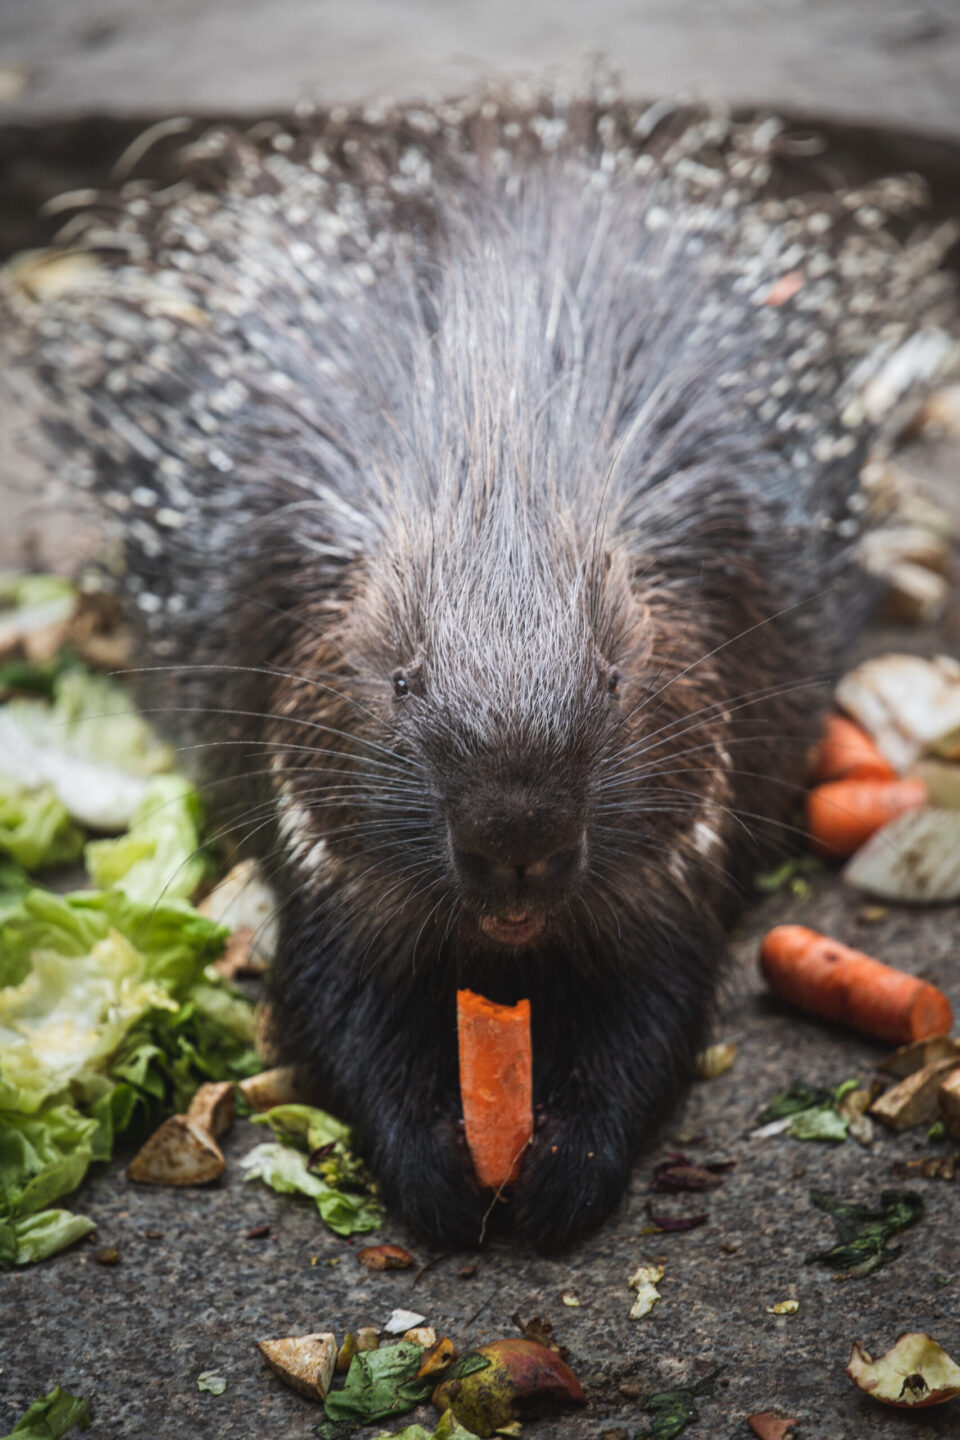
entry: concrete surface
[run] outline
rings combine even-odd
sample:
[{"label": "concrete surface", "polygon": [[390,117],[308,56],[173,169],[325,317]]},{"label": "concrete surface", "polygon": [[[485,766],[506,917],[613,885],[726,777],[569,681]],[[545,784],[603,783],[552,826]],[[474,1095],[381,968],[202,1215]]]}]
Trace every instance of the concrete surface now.
[{"label": "concrete surface", "polygon": [[654,96],[681,91],[743,103],[761,102],[938,131],[960,129],[960,12],[954,0],[642,0],[526,0],[270,0],[71,0],[6,0],[0,11],[1,62],[22,72],[23,87],[4,111],[10,119],[78,113],[284,108],[302,95],[318,95],[327,101],[389,92],[398,97],[462,90],[492,73],[537,73],[547,67],[581,76],[587,56],[608,56],[633,94]]}]

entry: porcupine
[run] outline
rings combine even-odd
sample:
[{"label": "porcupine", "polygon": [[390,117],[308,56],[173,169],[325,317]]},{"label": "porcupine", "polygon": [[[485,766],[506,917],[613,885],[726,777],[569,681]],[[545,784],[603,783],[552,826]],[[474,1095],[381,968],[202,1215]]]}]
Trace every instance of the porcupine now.
[{"label": "porcupine", "polygon": [[246,134],[218,126],[185,148],[183,179],[160,193],[134,181],[71,228],[73,243],[103,261],[74,294],[18,306],[34,372],[54,406],[47,428],[67,457],[90,457],[88,483],[123,539],[124,589],[140,628],[146,701],[205,784],[218,824],[263,858],[282,895],[282,934],[270,984],[279,1058],[301,1066],[315,1096],[349,1121],[391,1207],[439,1243],[476,1244],[491,1200],[473,1178],[460,1120],[454,1001],[459,986],[532,1005],[537,1131],[501,1212],[520,1234],[547,1249],[576,1239],[616,1207],[633,1162],[682,1094],[709,1025],[727,924],[751,860],[754,829],[788,814],[830,675],[863,614],[865,586],[853,562],[863,502],[856,477],[877,431],[877,396],[933,363],[951,301],[937,267],[943,241],[913,219],[917,183],[892,180],[863,193],[776,194],[777,123],[596,101],[487,99],[407,110],[314,112]]}]

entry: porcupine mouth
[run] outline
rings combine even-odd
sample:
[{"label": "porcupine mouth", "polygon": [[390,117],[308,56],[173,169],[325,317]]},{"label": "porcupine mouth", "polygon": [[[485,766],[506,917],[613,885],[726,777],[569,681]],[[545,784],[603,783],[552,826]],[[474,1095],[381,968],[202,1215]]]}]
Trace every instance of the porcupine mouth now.
[{"label": "porcupine mouth", "polygon": [[486,936],[498,943],[517,947],[531,943],[540,937],[545,927],[541,919],[525,914],[508,913],[498,915],[484,915],[479,922],[480,928]]}]

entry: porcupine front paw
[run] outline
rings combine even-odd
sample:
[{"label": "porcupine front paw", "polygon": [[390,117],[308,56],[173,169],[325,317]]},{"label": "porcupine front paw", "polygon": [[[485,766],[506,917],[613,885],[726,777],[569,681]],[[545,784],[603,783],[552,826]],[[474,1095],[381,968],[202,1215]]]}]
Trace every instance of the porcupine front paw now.
[{"label": "porcupine front paw", "polygon": [[425,1125],[393,1120],[372,1161],[388,1206],[433,1246],[475,1249],[484,1236],[484,1221],[492,1196],[477,1183],[460,1120],[444,1117]]},{"label": "porcupine front paw", "polygon": [[524,1159],[522,1171],[511,1197],[512,1224],[516,1232],[541,1253],[558,1251],[580,1239],[607,1218],[622,1200],[628,1183],[632,1158],[631,1149],[626,1137],[606,1134],[587,1117],[547,1117],[539,1126]]}]

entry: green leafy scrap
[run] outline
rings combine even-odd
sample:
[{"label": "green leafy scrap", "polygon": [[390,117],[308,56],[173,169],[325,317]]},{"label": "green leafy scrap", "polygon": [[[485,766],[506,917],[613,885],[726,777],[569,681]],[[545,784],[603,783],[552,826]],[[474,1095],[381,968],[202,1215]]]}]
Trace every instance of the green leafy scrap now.
[{"label": "green leafy scrap", "polygon": [[33,1403],[7,1436],[1,1440],[59,1440],[77,1425],[84,1431],[90,1428],[91,1422],[86,1401],[71,1395],[58,1385],[53,1391]]},{"label": "green leafy scrap", "polygon": [[716,1379],[721,1371],[717,1370],[691,1386],[653,1394],[640,1403],[640,1409],[655,1416],[650,1427],[638,1433],[639,1440],[672,1440],[690,1423],[700,1418],[695,1402],[698,1397],[712,1395]]},{"label": "green leafy scrap", "polygon": [[133,812],[128,831],[117,838],[91,841],[84,848],[85,865],[94,884],[103,889],[121,889],[132,899],[154,902],[161,897],[167,899],[190,899],[207,872],[207,861],[200,844],[201,809],[199,797],[194,787],[180,775],[160,775],[150,782],[142,799]]},{"label": "green leafy scrap", "polygon": [[0,770],[0,852],[28,870],[33,870],[71,863],[79,858],[83,847],[83,832],[74,823],[52,787],[47,784],[32,788]]},{"label": "green leafy scrap", "polygon": [[753,878],[755,889],[762,894],[773,894],[788,886],[794,898],[806,898],[811,892],[812,888],[807,877],[822,870],[822,862],[815,856],[805,855],[790,858],[771,870],[756,873]]},{"label": "green leafy scrap", "polygon": [[401,1431],[391,1433],[383,1432],[372,1440],[479,1440],[474,1431],[469,1430],[460,1423],[451,1410],[445,1410],[434,1430],[430,1431],[420,1424],[414,1424],[404,1427]]},{"label": "green leafy scrap", "polygon": [[827,1193],[812,1191],[810,1197],[813,1204],[833,1217],[839,1243],[828,1249],[808,1256],[805,1263],[824,1263],[836,1271],[861,1279],[900,1255],[901,1247],[887,1244],[889,1238],[915,1223],[923,1213],[924,1203],[919,1193],[908,1191],[883,1191],[880,1197],[880,1207],[876,1209],[861,1205],[842,1202]]},{"label": "green leafy scrap", "polygon": [[[345,1237],[380,1228],[384,1218],[383,1206],[369,1190],[354,1193],[336,1188],[310,1168],[308,1155],[289,1145],[278,1141],[264,1143],[254,1148],[240,1163],[247,1181],[259,1179],[281,1194],[300,1194],[313,1199],[324,1223],[337,1234]],[[356,1163],[351,1156],[348,1164],[351,1171]]]},{"label": "green leafy scrap", "polygon": [[410,1341],[403,1342],[354,1355],[343,1388],[329,1393],[323,1403],[327,1418],[315,1428],[320,1440],[339,1440],[355,1429],[379,1420],[389,1419],[407,1412],[428,1399],[436,1383],[435,1377],[416,1378],[423,1354],[423,1347]]},{"label": "green leafy scrap", "polygon": [[849,1125],[848,1118],[839,1113],[837,1108],[845,1095],[858,1088],[859,1082],[851,1077],[833,1088],[812,1086],[801,1080],[795,1082],[766,1106],[759,1116],[759,1123],[763,1125],[790,1117],[791,1121],[785,1132],[793,1138],[810,1141],[842,1142],[848,1137]]}]

